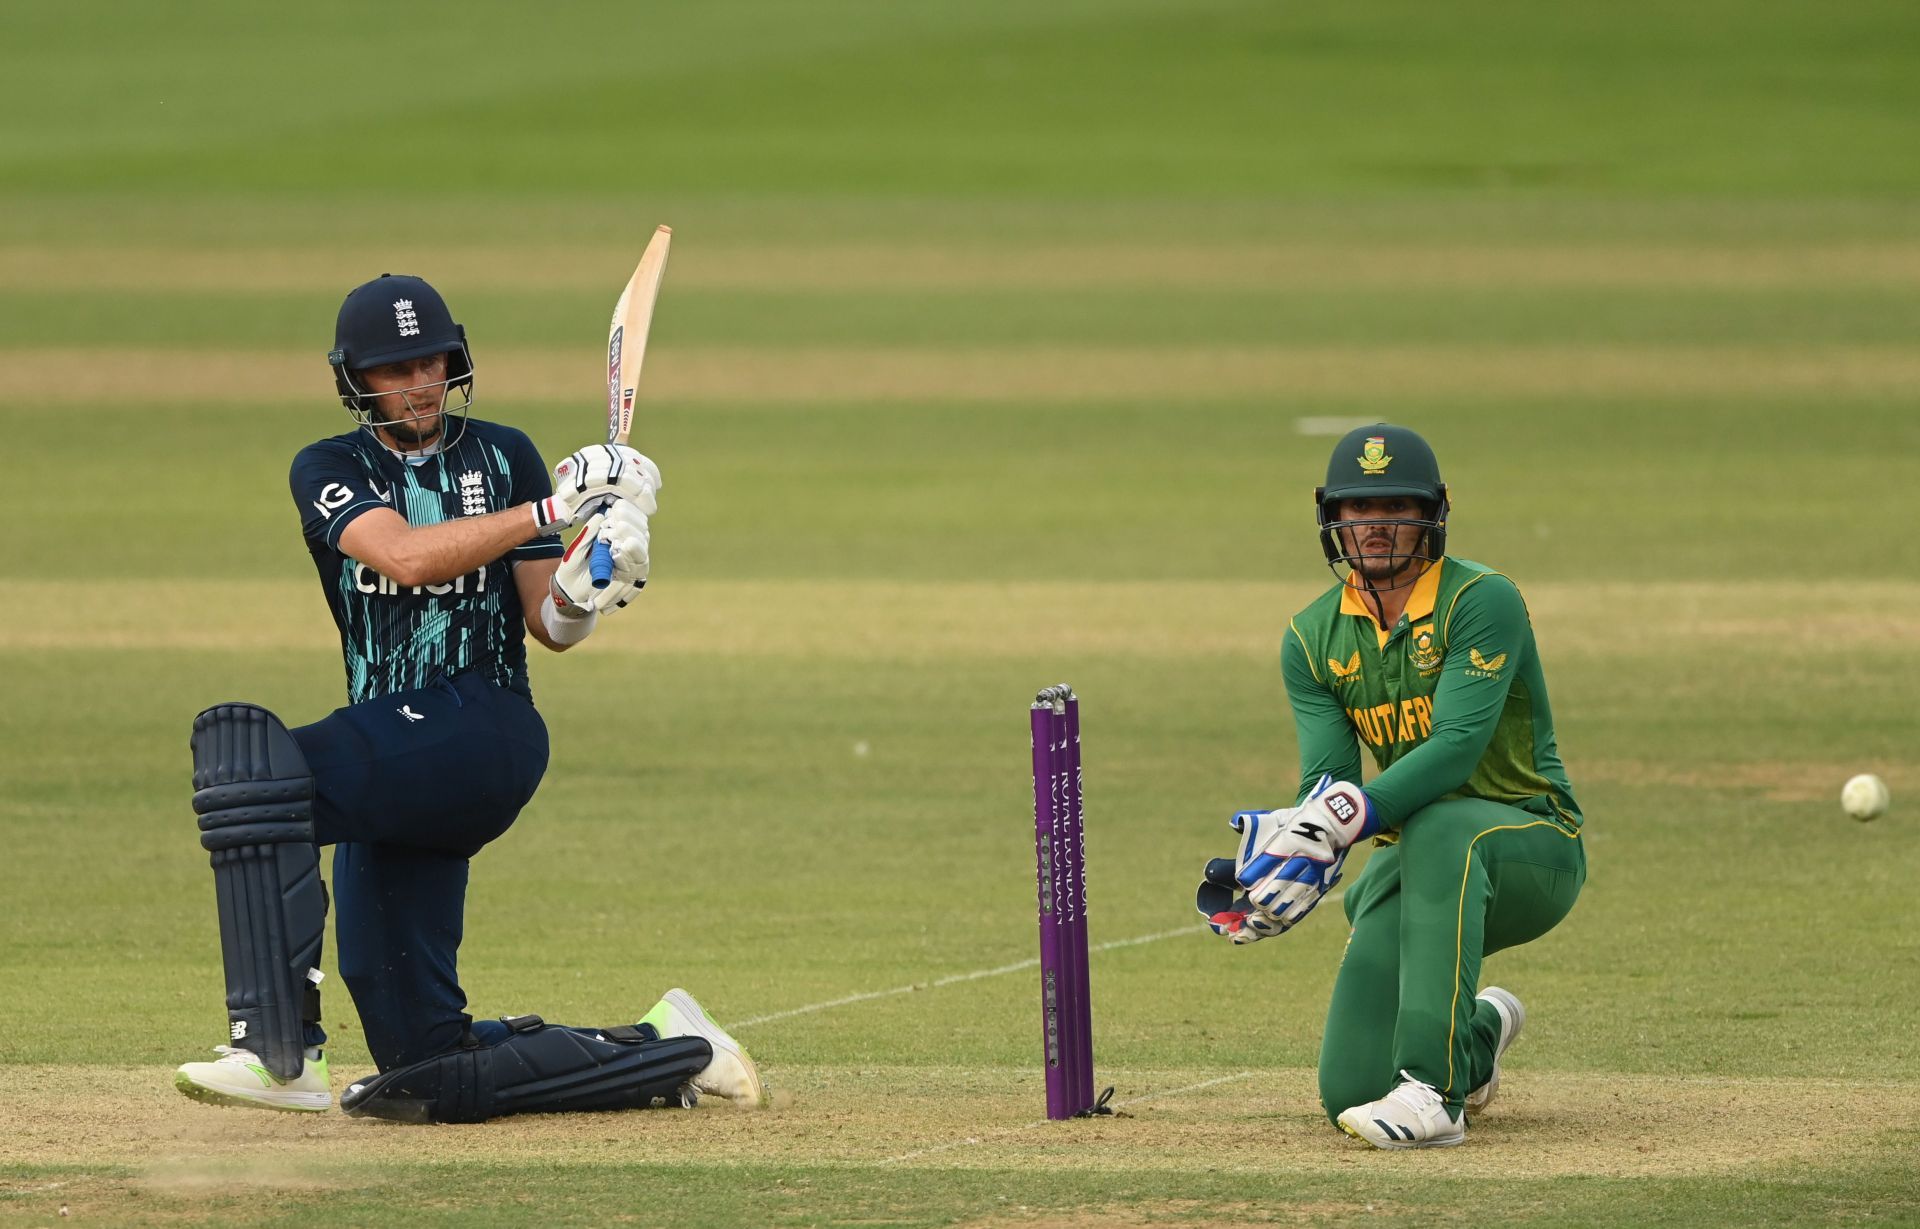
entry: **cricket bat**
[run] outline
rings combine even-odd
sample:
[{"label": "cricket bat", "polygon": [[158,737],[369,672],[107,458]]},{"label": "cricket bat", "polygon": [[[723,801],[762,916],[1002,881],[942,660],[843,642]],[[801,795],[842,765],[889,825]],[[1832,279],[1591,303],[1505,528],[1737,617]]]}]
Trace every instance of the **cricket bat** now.
[{"label": "cricket bat", "polygon": [[[627,444],[632,427],[636,397],[652,318],[667,263],[672,236],[671,227],[660,224],[648,244],[634,272],[615,305],[610,324],[607,353],[607,438],[610,443]],[[613,565],[611,553],[603,541],[594,542],[590,557],[592,584],[603,589],[610,583]]]}]

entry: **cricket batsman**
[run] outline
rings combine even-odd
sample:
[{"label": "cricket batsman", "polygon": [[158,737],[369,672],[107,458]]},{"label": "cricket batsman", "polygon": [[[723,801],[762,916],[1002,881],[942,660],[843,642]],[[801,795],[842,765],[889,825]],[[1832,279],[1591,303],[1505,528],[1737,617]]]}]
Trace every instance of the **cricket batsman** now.
[{"label": "cricket batsman", "polygon": [[[343,650],[349,703],[317,722],[292,729],[259,705],[222,703],[193,721],[194,807],[214,873],[230,1024],[219,1060],[181,1065],[175,1087],[206,1103],[318,1112],[333,1105],[320,1011],[320,955],[328,900],[317,857],[331,844],[339,971],[354,1000],[378,1074],[352,1084],[341,1099],[347,1113],[411,1121],[472,1122],[515,1113],[688,1105],[699,1092],[759,1104],[764,1092],[752,1059],[682,990],[670,990],[638,1023],[599,1028],[557,1027],[532,1014],[473,1021],[456,972],[470,859],[507,829],[534,794],[548,763],[548,734],[529,690],[526,636],[559,653],[579,643],[636,596],[649,576],[649,525],[662,479],[653,461],[626,446],[590,444],[547,471],[528,437],[514,428],[469,418],[475,370],[464,332],[432,286],[417,277],[384,275],[349,292],[339,312],[329,366],[356,429],[304,447],[291,464],[291,493]],[[595,589],[587,563],[594,540],[607,542],[615,565],[607,587]],[[579,525],[570,547],[557,535]]]},{"label": "cricket batsman", "polygon": [[[1302,769],[1294,807],[1240,812],[1230,822],[1241,838],[1236,858],[1210,862],[1197,902],[1215,932],[1241,945],[1283,933],[1301,921],[1337,882],[1352,846],[1371,837],[1373,855],[1342,901],[1351,929],[1328,1014],[1318,1072],[1322,1108],[1342,1132],[1388,1150],[1462,1144],[1469,1116],[1484,1112],[1499,1088],[1499,1060],[1526,1020],[1519,998],[1495,986],[1476,992],[1483,956],[1539,938],[1569,913],[1586,877],[1581,815],[1558,752],[1542,667],[1525,603],[1512,580],[1489,567],[1446,555],[1448,496],[1433,450],[1410,429],[1380,423],[1354,430],[1337,444],[1315,499],[1321,547],[1340,582],[1291,619],[1280,660],[1298,736]],[[1363,787],[1359,749],[1364,743],[1379,770]]]}]

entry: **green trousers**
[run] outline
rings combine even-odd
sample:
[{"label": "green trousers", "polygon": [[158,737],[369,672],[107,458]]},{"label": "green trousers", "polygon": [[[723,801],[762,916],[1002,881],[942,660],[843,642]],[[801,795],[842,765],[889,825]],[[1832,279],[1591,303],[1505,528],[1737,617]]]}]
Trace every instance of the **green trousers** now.
[{"label": "green trousers", "polygon": [[1342,901],[1352,929],[1333,990],[1319,1064],[1320,1095],[1330,1121],[1345,1109],[1381,1098],[1398,1083],[1403,1070],[1440,1091],[1457,1117],[1466,1094],[1486,1081],[1491,1072],[1499,1019],[1491,1006],[1475,999],[1482,957],[1541,937],[1569,912],[1587,876],[1583,843],[1562,819],[1497,803],[1468,799],[1431,803],[1406,820],[1397,843],[1377,849]]}]

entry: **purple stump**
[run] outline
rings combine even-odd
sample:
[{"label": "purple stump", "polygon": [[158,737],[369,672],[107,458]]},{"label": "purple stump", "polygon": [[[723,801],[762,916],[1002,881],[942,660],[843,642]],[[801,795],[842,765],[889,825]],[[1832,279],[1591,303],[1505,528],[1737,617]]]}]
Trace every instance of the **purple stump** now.
[{"label": "purple stump", "polygon": [[1035,835],[1043,1033],[1043,1048],[1048,1118],[1057,1120],[1073,1116],[1069,1106],[1069,1082],[1062,1051],[1061,997],[1064,990],[1061,951],[1060,904],[1054,845],[1055,835],[1052,706],[1044,692],[1031,709],[1031,739],[1035,809]]},{"label": "purple stump", "polygon": [[1068,1039],[1068,1052],[1078,1059],[1072,1069],[1072,1094],[1076,1114],[1092,1107],[1095,1099],[1092,1061],[1091,1000],[1087,914],[1088,910],[1079,710],[1077,698],[1069,689],[1065,703],[1063,741],[1067,764],[1065,780],[1068,806],[1067,834],[1069,846],[1064,849],[1066,891],[1065,938],[1074,980],[1069,989],[1068,1002],[1071,1008],[1063,1023]]},{"label": "purple stump", "polygon": [[1080,768],[1078,702],[1070,687],[1063,684],[1040,691],[1032,707],[1030,731],[1035,793],[1035,834],[1044,1049],[1049,1119],[1067,1118],[1094,1111],[1090,993],[1087,941],[1082,777]]}]

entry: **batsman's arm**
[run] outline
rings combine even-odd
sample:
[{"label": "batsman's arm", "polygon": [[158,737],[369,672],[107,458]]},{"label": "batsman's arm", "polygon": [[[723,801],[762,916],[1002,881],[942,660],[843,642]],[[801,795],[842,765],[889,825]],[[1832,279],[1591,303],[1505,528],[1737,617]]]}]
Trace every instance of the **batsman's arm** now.
[{"label": "batsman's arm", "polygon": [[526,503],[485,516],[460,518],[433,525],[412,526],[397,512],[385,506],[364,511],[340,532],[338,541],[341,552],[366,563],[397,584],[407,586],[446,583],[498,559],[523,544],[542,536]]},{"label": "batsman's arm", "polygon": [[1430,736],[1367,784],[1366,790],[1384,827],[1397,829],[1408,816],[1466,784],[1487,753],[1521,664],[1522,647],[1528,642],[1528,615],[1519,591],[1507,577],[1489,573],[1461,590],[1445,630],[1446,653],[1433,698],[1433,723]]},{"label": "batsman's arm", "polygon": [[1307,649],[1297,628],[1290,625],[1284,640],[1281,657],[1282,673],[1294,718],[1300,757],[1300,779],[1295,802],[1305,799],[1324,775],[1337,781],[1359,782],[1362,766],[1357,735],[1345,710],[1328,686],[1316,676]]},{"label": "batsman's arm", "polygon": [[[392,506],[393,491],[368,475],[364,463],[352,449],[323,440],[302,450],[294,459],[289,475],[290,492],[301,514],[303,535],[312,543],[350,556],[372,567],[393,582],[407,586],[448,582],[540,537],[530,496],[515,499],[506,511],[415,528]],[[547,552],[559,554],[558,538],[548,538]]]},{"label": "batsman's arm", "polygon": [[[549,650],[563,652],[582,640],[592,629],[593,616],[570,617],[556,610],[557,603],[552,591],[551,581],[561,562],[558,557],[551,558],[518,560],[513,563],[512,573],[516,591],[520,600],[528,634]],[[562,629],[560,635],[555,634],[555,628]]]}]

